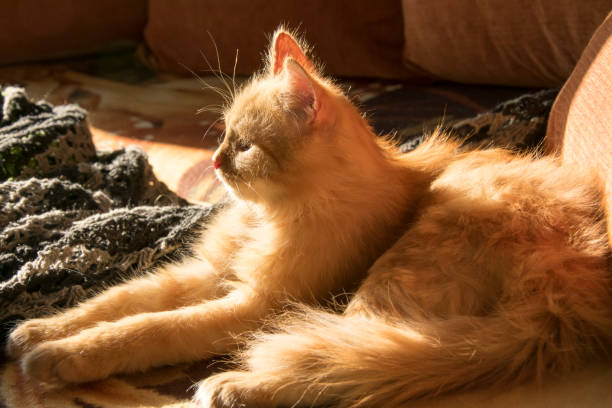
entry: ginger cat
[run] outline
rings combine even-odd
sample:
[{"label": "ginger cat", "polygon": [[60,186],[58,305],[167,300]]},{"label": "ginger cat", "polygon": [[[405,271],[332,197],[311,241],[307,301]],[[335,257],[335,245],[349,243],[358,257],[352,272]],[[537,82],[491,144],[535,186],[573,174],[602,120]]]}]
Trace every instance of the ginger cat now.
[{"label": "ginger cat", "polygon": [[[203,407],[253,407],[332,405],[342,407],[398,407],[410,400],[469,387],[508,384],[572,370],[593,359],[607,357],[612,338],[612,282],[601,193],[595,179],[574,168],[561,167],[554,158],[519,157],[498,149],[462,153],[458,144],[436,135],[409,154],[401,154],[390,144],[376,137],[368,124],[339,88],[320,74],[297,41],[281,29],[274,36],[267,69],[241,89],[225,116],[227,135],[213,157],[215,169],[234,199],[207,227],[195,249],[199,256],[113,288],[72,309],[52,317],[27,321],[13,331],[8,341],[8,355],[20,359],[24,372],[51,386],[96,380],[112,374],[140,371],[156,365],[193,361],[236,350],[239,335],[252,334],[294,302],[304,305],[299,312],[277,318],[276,331],[254,335],[240,356],[242,367],[201,381],[195,399]],[[362,283],[341,315],[313,308],[343,290]]]}]

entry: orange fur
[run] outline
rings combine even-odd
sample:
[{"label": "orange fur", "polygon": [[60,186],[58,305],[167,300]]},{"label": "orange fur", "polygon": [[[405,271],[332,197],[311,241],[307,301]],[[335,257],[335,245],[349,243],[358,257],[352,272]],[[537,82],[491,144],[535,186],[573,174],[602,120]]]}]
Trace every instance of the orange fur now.
[{"label": "orange fur", "polygon": [[[518,382],[571,370],[593,359],[606,357],[612,334],[612,295],[606,232],[597,182],[579,169],[560,166],[555,158],[520,157],[498,149],[465,152],[443,135],[435,135],[410,154],[401,154],[391,145],[377,138],[363,117],[338,88],[320,74],[288,32],[278,32],[274,37],[267,71],[242,88],[225,116],[227,135],[214,156],[218,175],[235,198],[210,224],[194,250],[199,256],[110,290],[60,315],[23,323],[9,336],[9,354],[22,360],[23,371],[48,384],[90,381],[115,373],[143,370],[152,366],[200,359],[235,350],[242,333],[255,333],[269,320],[276,321],[273,333],[256,334],[240,357],[242,368],[211,377],[201,382],[195,399],[204,407],[323,405],[395,407],[415,398],[471,387]],[[319,310],[314,305],[330,300],[335,293],[359,287],[341,315]],[[278,316],[291,301],[301,304],[300,311],[283,318]]]}]

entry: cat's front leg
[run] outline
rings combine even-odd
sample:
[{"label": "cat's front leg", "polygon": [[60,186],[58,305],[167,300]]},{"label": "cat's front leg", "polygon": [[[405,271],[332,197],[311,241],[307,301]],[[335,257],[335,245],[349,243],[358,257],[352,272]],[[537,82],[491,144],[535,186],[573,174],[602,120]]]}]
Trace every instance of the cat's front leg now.
[{"label": "cat's front leg", "polygon": [[116,321],[124,317],[140,313],[161,311],[201,302],[206,299],[217,297],[223,294],[221,287],[218,285],[219,279],[212,267],[207,261],[200,259],[193,259],[179,264],[169,265],[149,275],[131,280],[114,287],[71,309],[51,317],[28,320],[19,325],[10,335],[7,342],[7,354],[13,358],[18,358],[42,342],[70,337],[85,329],[102,322]]},{"label": "cat's front leg", "polygon": [[201,304],[185,307],[175,310],[129,316],[114,322],[104,322],[66,338],[41,343],[23,357],[22,366],[25,373],[45,383],[53,385],[76,382],[85,382],[101,379],[113,373],[126,373],[142,371],[154,366],[199,360],[228,352],[236,346],[236,336],[257,327],[258,323],[270,310],[271,303],[264,297],[247,290],[235,291],[224,297]]}]

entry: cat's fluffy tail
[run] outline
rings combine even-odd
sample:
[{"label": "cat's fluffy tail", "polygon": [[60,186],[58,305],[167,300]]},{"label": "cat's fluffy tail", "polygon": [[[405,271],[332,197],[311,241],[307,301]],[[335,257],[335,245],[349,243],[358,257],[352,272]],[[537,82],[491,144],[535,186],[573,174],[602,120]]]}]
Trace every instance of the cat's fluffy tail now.
[{"label": "cat's fluffy tail", "polygon": [[573,368],[584,360],[601,351],[595,337],[588,339],[589,333],[571,332],[554,327],[537,327],[529,322],[511,322],[498,317],[460,317],[420,324],[393,323],[356,316],[343,316],[310,310],[286,323],[281,333],[261,335],[244,354],[245,368],[269,385],[275,403],[302,406],[333,404],[338,407],[398,407],[413,399],[478,386],[504,384],[530,379],[548,371],[565,371]]}]

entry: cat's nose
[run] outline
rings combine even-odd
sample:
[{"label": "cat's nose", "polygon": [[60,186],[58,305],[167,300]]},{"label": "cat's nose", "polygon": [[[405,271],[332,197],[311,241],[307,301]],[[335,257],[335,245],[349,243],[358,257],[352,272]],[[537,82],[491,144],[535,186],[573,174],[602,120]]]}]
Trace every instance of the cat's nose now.
[{"label": "cat's nose", "polygon": [[214,169],[218,169],[221,167],[222,163],[222,157],[218,150],[213,154],[212,159],[212,161]]}]

